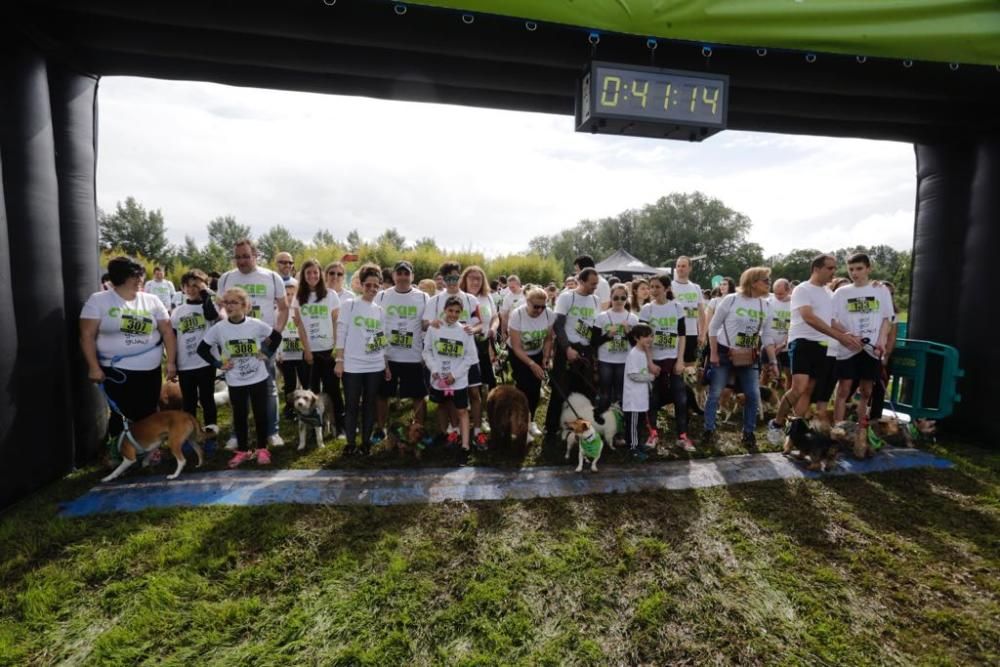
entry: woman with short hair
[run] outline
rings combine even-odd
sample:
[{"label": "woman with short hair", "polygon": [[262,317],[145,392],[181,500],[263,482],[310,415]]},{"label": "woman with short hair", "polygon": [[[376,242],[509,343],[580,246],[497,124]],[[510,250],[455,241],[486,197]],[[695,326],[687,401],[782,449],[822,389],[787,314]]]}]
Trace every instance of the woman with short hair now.
[{"label": "woman with short hair", "polygon": [[547,297],[545,291],[539,288],[533,288],[525,293],[526,301],[509,315],[507,344],[510,350],[509,357],[514,383],[527,397],[531,421],[528,432],[532,438],[539,437],[543,433],[534,420],[534,415],[540,400],[542,382],[552,359],[554,335],[552,328],[556,318],[553,312],[547,306]]}]

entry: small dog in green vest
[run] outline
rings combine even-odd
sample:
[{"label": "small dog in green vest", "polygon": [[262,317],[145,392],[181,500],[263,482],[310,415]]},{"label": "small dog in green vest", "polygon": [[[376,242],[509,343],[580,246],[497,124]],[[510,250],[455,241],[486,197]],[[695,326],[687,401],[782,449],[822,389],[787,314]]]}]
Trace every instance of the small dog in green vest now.
[{"label": "small dog in green vest", "polygon": [[603,440],[588,420],[578,419],[564,423],[569,431],[566,439],[567,443],[566,459],[569,460],[573,446],[578,446],[579,460],[575,471],[581,473],[586,459],[591,462],[590,469],[594,472],[598,471],[597,464],[604,446]]}]

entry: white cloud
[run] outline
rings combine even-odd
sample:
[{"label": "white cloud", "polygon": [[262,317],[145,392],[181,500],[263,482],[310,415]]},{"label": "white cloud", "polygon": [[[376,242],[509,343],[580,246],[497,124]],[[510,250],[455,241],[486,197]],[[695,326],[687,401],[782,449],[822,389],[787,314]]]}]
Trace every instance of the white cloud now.
[{"label": "white cloud", "polygon": [[305,240],[324,227],[340,238],[356,227],[369,239],[394,226],[409,240],[433,235],[443,247],[473,247],[491,254],[522,251],[530,238],[571,227],[581,219],[607,216],[648,203],[671,192],[701,190],[749,216],[754,224],[752,236],[769,253],[810,246],[831,248],[860,243],[910,247],[915,183],[913,149],[907,144],[727,131],[700,144],[576,134],[571,117],[230,87],[220,85],[107,77],[101,83],[98,200],[106,211],[131,194],[148,207],[162,209],[175,242],[186,234],[205,242],[207,220],[230,213],[259,233],[280,223]]}]

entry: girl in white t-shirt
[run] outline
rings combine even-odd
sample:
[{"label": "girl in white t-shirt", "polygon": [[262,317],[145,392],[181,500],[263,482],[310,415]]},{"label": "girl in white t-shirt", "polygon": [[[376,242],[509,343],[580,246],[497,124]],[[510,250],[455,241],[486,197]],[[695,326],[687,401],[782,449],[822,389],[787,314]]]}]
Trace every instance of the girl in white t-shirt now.
[{"label": "girl in white t-shirt", "polygon": [[604,341],[598,348],[598,370],[600,394],[597,409],[597,415],[603,415],[613,402],[621,403],[626,359],[630,350],[628,334],[632,327],[640,322],[635,313],[630,313],[626,308],[628,301],[628,289],[622,284],[618,283],[611,288],[611,308],[598,315],[596,325],[601,332],[601,337]]},{"label": "girl in white t-shirt", "polygon": [[344,424],[347,442],[344,452],[350,456],[357,451],[355,438],[357,431],[358,417],[361,413],[361,452],[367,456],[371,447],[371,437],[374,426],[378,392],[384,380],[392,379],[384,357],[388,346],[382,308],[373,302],[381,287],[382,275],[380,268],[372,263],[361,266],[355,274],[360,281],[361,295],[348,303],[338,320],[335,341],[336,358],[335,373],[343,383],[345,402],[345,413]]},{"label": "girl in white t-shirt", "polygon": [[[282,335],[282,344],[277,356],[278,367],[282,375],[282,383],[286,401],[283,413],[285,420],[294,421],[296,417],[294,407],[290,398],[291,393],[300,385],[304,388],[310,387],[310,374],[303,359],[302,346],[298,327],[293,317],[288,317]],[[285,297],[291,313],[294,308],[299,281],[295,278],[290,278],[285,284]]]},{"label": "girl in white t-shirt", "polygon": [[177,368],[184,410],[193,416],[197,416],[197,405],[201,403],[206,431],[217,434],[217,409],[214,398],[216,369],[198,355],[197,350],[207,331],[220,318],[207,287],[209,277],[203,272],[196,269],[183,274],[180,282],[187,299],[175,308],[171,316],[171,323],[177,337]]},{"label": "girl in white t-shirt", "polygon": [[[641,424],[649,426],[648,413],[650,402],[650,386],[659,372],[659,367],[650,363],[647,356],[651,351],[653,343],[653,330],[647,325],[639,323],[633,326],[628,337],[634,343],[626,359],[624,373],[622,395],[622,404],[625,426],[625,436],[631,451],[636,454],[642,455],[655,448],[655,444],[648,441],[644,442],[640,437]],[[656,438],[656,432],[650,428],[649,439]]]},{"label": "girl in white t-shirt", "polygon": [[[336,418],[344,413],[339,380],[334,373],[333,352],[341,303],[336,291],[328,288],[323,280],[321,263],[315,259],[309,259],[303,263],[299,274],[297,291],[291,314],[299,333],[303,359],[309,379],[308,389],[317,393],[321,390],[329,395],[334,403],[336,428],[343,428],[343,424]],[[286,397],[289,391],[286,387]]]},{"label": "girl in white t-shirt", "polygon": [[[225,291],[221,301],[227,313],[227,319],[213,326],[205,335],[197,350],[199,355],[215,368],[225,371],[233,417],[233,427],[237,442],[237,451],[227,465],[232,469],[255,457],[259,465],[269,465],[271,461],[267,447],[269,427],[268,416],[268,404],[270,396],[268,389],[269,376],[266,360],[276,352],[281,343],[281,333],[262,321],[248,316],[252,302],[243,288],[230,288]],[[257,445],[256,450],[249,451],[249,405],[253,412]],[[212,352],[218,350],[221,361]]]}]

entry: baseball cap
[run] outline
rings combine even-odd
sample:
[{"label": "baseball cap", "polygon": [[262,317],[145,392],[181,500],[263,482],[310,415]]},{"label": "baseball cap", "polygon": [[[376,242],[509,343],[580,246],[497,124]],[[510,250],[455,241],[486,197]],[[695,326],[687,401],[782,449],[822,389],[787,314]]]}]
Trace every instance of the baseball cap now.
[{"label": "baseball cap", "polygon": [[412,274],[413,272],[413,268],[411,263],[407,261],[403,260],[396,263],[394,268],[394,272],[397,272],[401,270],[405,270]]}]

